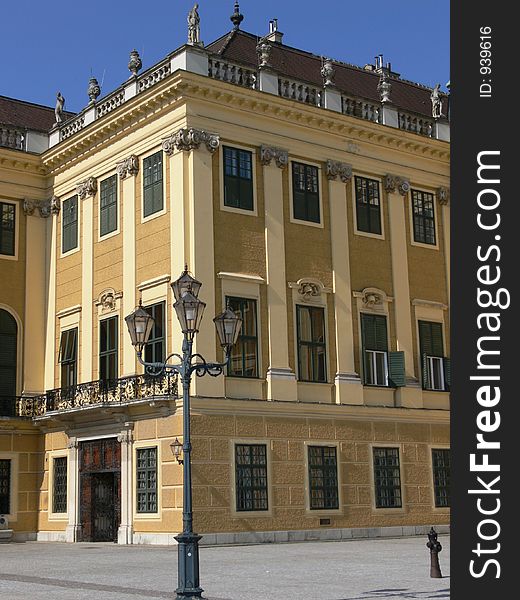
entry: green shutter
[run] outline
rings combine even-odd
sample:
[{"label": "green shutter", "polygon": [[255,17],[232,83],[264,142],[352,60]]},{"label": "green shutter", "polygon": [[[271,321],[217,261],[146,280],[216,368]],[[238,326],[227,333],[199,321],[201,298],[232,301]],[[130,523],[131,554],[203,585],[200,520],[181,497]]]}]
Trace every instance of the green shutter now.
[{"label": "green shutter", "polygon": [[444,354],[443,342],[442,329],[442,323],[431,323],[432,339],[432,355],[442,357]]},{"label": "green shutter", "polygon": [[448,357],[443,359],[444,373],[445,387],[446,391],[449,391],[451,384],[451,361]]},{"label": "green shutter", "polygon": [[423,389],[427,389],[431,388],[431,384],[429,374],[428,362],[427,358],[427,354],[423,353],[422,356],[422,375]]},{"label": "green shutter", "polygon": [[405,358],[404,351],[396,351],[392,352],[389,352],[388,356],[390,385],[394,387],[402,387],[406,386],[405,369]]},{"label": "green shutter", "polygon": [[435,356],[442,357],[444,353],[442,329],[442,324],[433,322],[419,321],[420,347],[422,355],[426,354],[430,356]]},{"label": "green shutter", "polygon": [[388,350],[386,316],[362,314],[362,327],[363,349],[386,352]]}]

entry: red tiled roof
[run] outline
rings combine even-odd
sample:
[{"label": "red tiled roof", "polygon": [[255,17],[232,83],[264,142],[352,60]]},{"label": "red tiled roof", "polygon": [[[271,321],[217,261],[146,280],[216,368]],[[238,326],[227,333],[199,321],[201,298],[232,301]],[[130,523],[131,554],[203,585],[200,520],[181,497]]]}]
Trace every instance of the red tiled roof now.
[{"label": "red tiled roof", "polygon": [[[321,73],[322,61],[321,57],[278,43],[271,43],[272,49],[270,60],[273,69],[281,75],[320,87],[324,85]],[[335,75],[335,84],[339,90],[350,96],[359,97],[379,103],[380,97],[377,87],[379,82],[379,75],[361,68],[334,61]],[[208,50],[229,60],[238,62],[255,69],[259,66],[256,48],[258,37],[249,33],[238,30],[226,35],[207,46]],[[391,78],[392,87],[390,97],[396,107],[412,112],[431,117],[431,89],[408,81]]]},{"label": "red tiled roof", "polygon": [[[9,125],[18,128],[44,132],[49,131],[55,122],[55,114],[53,108],[48,107],[2,96],[0,96],[0,124]],[[65,112],[65,119],[71,117],[74,113]]]}]

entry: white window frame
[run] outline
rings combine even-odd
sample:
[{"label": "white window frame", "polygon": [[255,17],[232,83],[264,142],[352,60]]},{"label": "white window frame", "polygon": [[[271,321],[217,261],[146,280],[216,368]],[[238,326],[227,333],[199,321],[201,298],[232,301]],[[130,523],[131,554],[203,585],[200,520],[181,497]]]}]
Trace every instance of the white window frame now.
[{"label": "white window frame", "polygon": [[[435,191],[433,190],[410,184],[410,190],[408,193],[409,200],[408,204],[409,208],[410,238],[410,245],[418,247],[433,250],[439,250],[439,237],[438,224],[440,212],[438,209],[437,195]],[[424,193],[433,194],[434,220],[435,236],[436,244],[428,244],[421,242],[415,240],[414,222],[413,203],[413,196],[412,192],[413,190]]]},{"label": "white window frame", "polygon": [[[383,184],[382,180],[379,176],[358,172],[353,172],[350,182],[351,188],[351,194],[353,217],[353,230],[355,235],[380,240],[385,240],[385,222],[384,201]],[[357,210],[356,191],[355,178],[357,177],[377,181],[379,186],[379,202],[381,222],[381,234],[372,233],[359,230],[357,226]]]},{"label": "white window frame", "polygon": [[[335,516],[343,514],[342,482],[341,477],[341,460],[340,443],[327,441],[315,440],[304,440],[304,466],[305,472],[304,477],[305,509],[306,515],[322,516],[326,516],[330,515]],[[309,446],[333,447],[336,448],[336,462],[337,476],[338,498],[338,509],[311,509],[310,504],[310,491],[309,468]]]},{"label": "white window frame", "polygon": [[[369,444],[370,468],[370,480],[372,503],[372,513],[375,515],[388,514],[403,513],[407,512],[406,485],[403,475],[404,475],[403,462],[403,449],[402,445],[391,442],[378,442]],[[375,476],[374,461],[374,448],[382,448],[397,449],[399,458],[400,489],[401,495],[401,507],[377,507],[376,502]]]},{"label": "white window frame", "polygon": [[[162,466],[161,445],[159,441],[153,439],[134,442],[132,445],[132,451],[133,469],[132,467],[133,483],[132,495],[133,501],[133,517],[134,521],[162,521],[163,516],[162,497]],[[143,513],[137,512],[137,450],[156,448],[157,452],[157,512],[151,513]],[[171,464],[177,464],[175,461]]]},{"label": "white window frame", "polygon": [[[368,353],[372,355],[370,359],[372,370],[372,372],[377,380],[377,370],[376,355],[383,355],[384,359],[384,383],[377,382],[369,383],[365,382],[364,385],[379,387],[388,387],[389,374],[388,361],[388,351],[365,350],[365,353]],[[363,369],[366,362],[363,360]]]},{"label": "white window frame", "polygon": [[[222,141],[219,147],[219,178],[220,200],[220,210],[253,217],[258,217],[257,180],[257,175],[256,166],[257,152],[256,148],[242,145],[231,142],[229,143]],[[252,176],[253,198],[253,210],[242,209],[225,205],[224,174],[225,165],[224,162],[224,146],[234,149],[251,152],[252,156]]]},{"label": "white window frame", "polygon": [[19,241],[20,221],[21,211],[19,207],[20,203],[15,201],[6,199],[4,198],[0,198],[0,202],[7,204],[13,205],[15,210],[15,217],[14,240],[14,255],[0,254],[0,260],[18,261]]},{"label": "white window frame", "polygon": [[[69,503],[69,492],[70,488],[69,484],[71,476],[71,463],[68,450],[49,451],[47,455],[49,463],[48,486],[48,517],[49,521],[68,521],[69,519],[68,511]],[[54,460],[57,458],[67,458],[67,510],[63,513],[53,513],[54,495]]]},{"label": "white window frame", "polygon": [[[426,388],[429,391],[446,391],[445,381],[444,374],[444,357],[431,356],[427,355],[426,359],[428,362],[428,371],[429,375],[430,387]],[[440,388],[434,387],[433,366],[434,361],[440,361],[440,374],[441,386]]]}]

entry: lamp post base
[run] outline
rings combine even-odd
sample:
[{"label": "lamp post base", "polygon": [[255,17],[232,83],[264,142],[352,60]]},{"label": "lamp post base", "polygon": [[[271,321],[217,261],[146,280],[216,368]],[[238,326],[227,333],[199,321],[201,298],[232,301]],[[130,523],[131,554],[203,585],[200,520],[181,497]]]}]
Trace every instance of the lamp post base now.
[{"label": "lamp post base", "polygon": [[199,584],[199,548],[198,544],[202,536],[192,533],[183,532],[174,538],[178,543],[178,588],[175,590],[177,595],[175,600],[190,600],[201,599],[203,590]]}]

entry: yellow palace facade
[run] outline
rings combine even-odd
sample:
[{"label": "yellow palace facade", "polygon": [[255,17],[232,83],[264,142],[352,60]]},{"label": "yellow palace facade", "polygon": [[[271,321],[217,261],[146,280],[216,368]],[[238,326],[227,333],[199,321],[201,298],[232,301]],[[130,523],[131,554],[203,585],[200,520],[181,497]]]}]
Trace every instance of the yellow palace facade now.
[{"label": "yellow palace facade", "polygon": [[192,386],[192,417],[194,525],[205,543],[241,543],[417,534],[432,526],[449,526],[449,125],[445,115],[449,98],[402,79],[380,60],[362,68],[321,58],[286,45],[274,21],[264,39],[244,32],[235,14],[234,29],[205,48],[196,38],[144,72],[133,52],[131,76],[121,87],[100,99],[94,84],[88,106],[76,115],[0,97],[0,510],[14,539],[170,544],[182,526],[182,471],[169,446],[182,435],[182,402],[174,376],[143,376],[123,320],[140,301],[156,320],[145,357],[159,361],[182,347],[182,334],[172,307],[171,285],[186,265],[203,286],[199,297],[208,305],[194,348],[209,361],[222,359],[211,318],[229,304],[245,321],[225,376],[196,378]]}]

